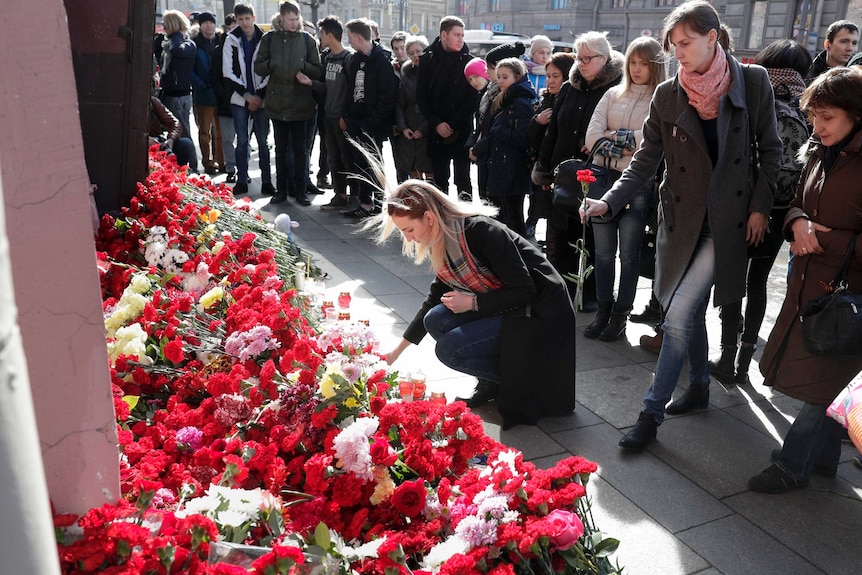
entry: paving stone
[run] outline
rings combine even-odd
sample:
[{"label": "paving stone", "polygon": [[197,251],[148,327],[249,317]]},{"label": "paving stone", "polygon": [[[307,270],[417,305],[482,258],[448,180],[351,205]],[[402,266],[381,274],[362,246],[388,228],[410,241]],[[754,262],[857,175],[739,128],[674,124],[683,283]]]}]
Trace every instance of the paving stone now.
[{"label": "paving stone", "polygon": [[[859,542],[859,534],[862,530],[862,492],[843,481],[815,477],[808,489],[781,495],[768,495],[749,492],[727,499],[725,503],[751,522],[823,571],[834,575],[859,573],[862,562],[862,546]],[[813,529],[799,529],[803,525],[811,525]]]},{"label": "paving stone", "polygon": [[540,420],[538,424],[541,429],[548,433],[556,433],[562,431],[599,424],[605,421],[584,406],[580,402],[576,401],[576,408],[571,414],[563,416],[551,417],[547,417]]},{"label": "paving stone", "polygon": [[603,473],[592,476],[587,486],[587,494],[593,503],[591,507],[596,526],[607,536],[620,540],[620,546],[613,560],[623,568],[623,574],[644,575],[684,575],[698,573],[710,565],[646,513],[607,481]]},{"label": "paving stone", "polygon": [[554,434],[550,436],[571,452],[596,462],[603,478],[616,489],[620,491],[638,507],[669,531],[675,532],[729,515],[732,511],[710,495],[689,478],[680,473],[648,451],[641,453],[634,453],[623,450],[617,446],[622,434],[610,425],[602,424]]},{"label": "paving stone", "polygon": [[[733,515],[678,533],[677,537],[712,565],[723,572],[735,575],[776,575],[799,574],[812,575],[824,573],[798,553],[799,549],[790,548],[768,535],[757,525],[738,515]],[[854,567],[854,573],[858,571],[858,562]]]},{"label": "paving stone", "polygon": [[[643,408],[642,400],[652,381],[653,373],[639,364],[622,364],[594,370],[576,372],[577,400],[601,418],[618,428],[623,428],[633,425],[637,419],[638,414]],[[616,358],[622,357],[615,354]]]},{"label": "paving stone", "polygon": [[715,497],[720,498],[746,491],[748,478],[753,474],[762,470],[774,443],[764,435],[752,432],[751,428],[719,410],[711,409],[666,420],[659,429],[658,440],[649,448],[658,458],[681,474],[691,479]]},{"label": "paving stone", "polygon": [[379,301],[401,320],[408,323],[411,322],[424,301],[425,295],[419,293],[413,290],[406,293],[379,296]]},{"label": "paving stone", "polygon": [[397,276],[391,273],[382,266],[375,262],[346,262],[339,265],[340,269],[350,277],[355,278],[360,280],[363,287],[375,296],[410,293],[414,291],[412,287],[407,284]]},{"label": "paving stone", "polygon": [[490,403],[475,411],[483,416],[486,433],[491,437],[509,446],[522,452],[526,461],[558,454],[569,455],[564,447],[537,426],[520,425],[505,431],[501,429],[502,419]]},{"label": "paving stone", "polygon": [[359,250],[348,240],[337,238],[326,238],[328,239],[310,240],[306,242],[310,251],[329,254],[327,258],[330,262],[337,264],[343,262],[366,262],[371,261],[366,254]]}]

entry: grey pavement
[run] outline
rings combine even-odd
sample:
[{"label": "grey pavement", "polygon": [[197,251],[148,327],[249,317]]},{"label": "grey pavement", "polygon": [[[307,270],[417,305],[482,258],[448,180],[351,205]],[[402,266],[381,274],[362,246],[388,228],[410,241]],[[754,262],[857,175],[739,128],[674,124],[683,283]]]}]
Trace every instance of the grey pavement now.
[{"label": "grey pavement", "polygon": [[[581,333],[593,315],[577,315],[576,360],[577,408],[570,416],[542,419],[537,427],[521,426],[502,432],[501,420],[492,405],[475,410],[483,417],[488,435],[519,450],[541,468],[573,454],[598,462],[599,468],[588,487],[598,528],[622,542],[615,557],[628,574],[701,575],[856,574],[862,569],[862,471],[853,465],[854,446],[845,443],[837,478],[813,477],[809,488],[783,495],[765,495],[749,491],[746,480],[769,465],[769,452],[779,445],[801,403],[764,387],[756,365],[752,363],[751,384],[726,389],[713,381],[709,409],[667,419],[659,429],[658,440],[641,454],[625,453],[616,444],[635,422],[652,377],[656,356],[638,347],[639,336],[653,333],[648,326],[630,324],[625,338],[610,344],[584,338]],[[293,231],[295,240],[330,277],[326,288],[333,296],[346,289],[353,293],[352,319],[368,319],[381,340],[382,351],[394,345],[420,305],[433,278],[427,263],[416,265],[401,254],[400,238],[393,236],[385,245],[378,245],[351,220],[334,211],[320,209],[333,195],[313,196],[314,205],[304,208],[292,203],[263,207],[261,212],[268,221],[283,211],[301,225]],[[435,358],[432,338],[408,349],[394,366],[400,370],[421,369],[426,374],[430,391],[444,391],[449,399],[470,393],[476,380],[445,367]],[[770,280],[770,304],[755,359],[759,358],[783,297],[786,257],[780,256]],[[717,354],[720,325],[717,309],[710,308],[707,322],[713,354]],[[643,309],[649,298],[649,282],[642,279],[634,310]],[[259,194],[259,179],[250,184],[252,200],[265,205]],[[687,387],[687,370],[683,370],[676,397]]]}]

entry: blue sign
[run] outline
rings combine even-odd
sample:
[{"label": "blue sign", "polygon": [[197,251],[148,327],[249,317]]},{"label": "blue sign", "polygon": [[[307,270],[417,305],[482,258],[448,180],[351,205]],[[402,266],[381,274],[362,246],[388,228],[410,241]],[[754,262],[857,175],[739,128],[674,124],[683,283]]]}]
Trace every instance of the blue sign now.
[{"label": "blue sign", "polygon": [[559,24],[545,24],[543,27],[544,30],[549,31],[556,31],[561,30],[561,25]]},{"label": "blue sign", "polygon": [[491,30],[494,32],[504,32],[505,30],[505,24],[503,23],[495,23],[491,24]]}]

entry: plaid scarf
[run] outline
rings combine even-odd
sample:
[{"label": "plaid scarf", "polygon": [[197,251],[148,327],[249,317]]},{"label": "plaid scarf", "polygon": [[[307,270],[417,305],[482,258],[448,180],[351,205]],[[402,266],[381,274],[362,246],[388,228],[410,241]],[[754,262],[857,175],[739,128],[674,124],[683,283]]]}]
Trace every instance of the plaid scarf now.
[{"label": "plaid scarf", "polygon": [[491,271],[480,262],[474,258],[469,250],[464,232],[464,219],[456,220],[455,228],[457,243],[447,240],[446,251],[446,261],[444,267],[437,272],[437,277],[447,285],[473,293],[486,293],[501,288],[502,284]]},{"label": "plaid scarf", "polygon": [[616,130],[614,135],[610,138],[603,138],[600,142],[597,153],[604,156],[616,158],[621,158],[625,149],[631,150],[635,150],[635,144],[634,131],[625,129]]},{"label": "plaid scarf", "polygon": [[766,68],[770,82],[777,97],[782,97],[786,99],[795,100],[799,99],[806,87],[806,85],[801,75],[795,70],[787,68]]}]

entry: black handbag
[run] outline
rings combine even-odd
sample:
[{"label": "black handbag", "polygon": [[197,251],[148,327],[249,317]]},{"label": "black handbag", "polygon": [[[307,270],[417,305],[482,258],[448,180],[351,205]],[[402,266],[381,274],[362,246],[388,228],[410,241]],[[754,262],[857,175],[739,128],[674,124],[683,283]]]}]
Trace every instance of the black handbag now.
[{"label": "black handbag", "polygon": [[577,178],[577,171],[590,169],[597,180],[589,185],[588,198],[598,200],[609,190],[620,176],[621,172],[596,164],[592,160],[605,138],[601,138],[592,148],[586,160],[578,159],[569,159],[560,163],[554,170],[553,199],[553,206],[569,214],[577,214],[584,199],[581,183]]},{"label": "black handbag", "polygon": [[800,316],[804,349],[809,353],[819,355],[862,355],[862,294],[852,294],[847,291],[849,287],[845,280],[854,251],[858,234],[854,234],[851,238],[845,259],[835,278],[829,285],[831,292],[824,296],[808,303]]}]

